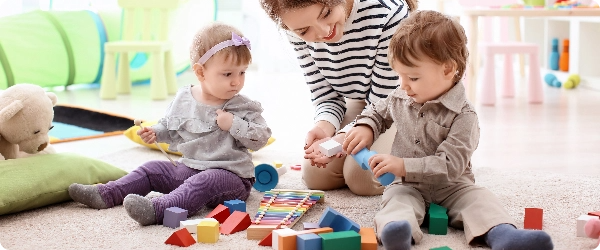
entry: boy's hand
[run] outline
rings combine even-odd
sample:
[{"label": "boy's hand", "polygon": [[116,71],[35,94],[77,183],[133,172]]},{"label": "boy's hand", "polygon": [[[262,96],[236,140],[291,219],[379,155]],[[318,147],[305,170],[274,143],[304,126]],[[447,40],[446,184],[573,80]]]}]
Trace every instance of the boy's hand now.
[{"label": "boy's hand", "polygon": [[343,151],[330,157],[328,157],[320,152],[320,148],[319,145],[331,139],[335,140],[339,142],[343,141],[344,135],[340,134],[333,137],[326,137],[322,139],[316,140],[305,150],[305,154],[304,158],[310,160],[312,166],[324,167],[335,158],[342,158],[345,154]]},{"label": "boy's hand", "polygon": [[139,135],[144,142],[148,144],[152,144],[156,142],[156,135],[152,128],[150,127],[143,127],[137,131],[137,135]]},{"label": "boy's hand", "polygon": [[376,154],[371,157],[368,162],[372,170],[375,177],[377,178],[382,175],[386,173],[391,173],[398,177],[406,177],[406,172],[403,158],[401,158],[387,154]]},{"label": "boy's hand", "polygon": [[371,128],[367,125],[358,125],[349,130],[345,137],[343,144],[343,151],[349,153],[353,155],[357,153],[361,150],[366,147],[370,147],[373,143],[373,132]]},{"label": "boy's hand", "polygon": [[232,125],[233,121],[233,114],[230,113],[222,110],[220,109],[219,109],[216,111],[217,115],[217,119],[216,121],[219,128],[225,131],[229,131]]}]

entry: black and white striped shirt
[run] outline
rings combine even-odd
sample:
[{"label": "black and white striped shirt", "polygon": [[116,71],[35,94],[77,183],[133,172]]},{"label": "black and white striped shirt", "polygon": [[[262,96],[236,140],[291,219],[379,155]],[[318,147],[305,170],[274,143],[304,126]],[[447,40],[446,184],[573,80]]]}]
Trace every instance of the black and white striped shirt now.
[{"label": "black and white striped shirt", "polygon": [[408,6],[404,0],[354,0],[353,8],[345,26],[344,34],[338,43],[306,42],[293,33],[288,33],[288,38],[298,55],[299,63],[304,72],[305,78],[312,95],[312,101],[315,108],[315,122],[323,120],[330,122],[338,131],[346,110],[344,97],[348,98],[365,100],[369,104],[383,99],[399,85],[398,75],[391,69],[387,59],[387,54],[389,42],[401,20],[408,16]]}]

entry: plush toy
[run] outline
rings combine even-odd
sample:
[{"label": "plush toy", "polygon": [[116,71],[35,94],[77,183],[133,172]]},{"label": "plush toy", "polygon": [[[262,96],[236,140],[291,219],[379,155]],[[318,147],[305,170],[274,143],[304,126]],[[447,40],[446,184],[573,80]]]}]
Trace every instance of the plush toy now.
[{"label": "plush toy", "polygon": [[49,138],[48,133],[52,126],[52,121],[54,117],[54,112],[53,107],[57,102],[57,98],[54,93],[46,92],[39,86],[31,84],[18,84],[10,87],[0,93],[0,159],[13,159],[23,157],[23,152],[27,154],[36,154],[42,151],[51,152],[54,150],[49,147]]},{"label": "plush toy", "polygon": [[584,229],[587,236],[591,238],[598,239],[599,239],[600,235],[600,219],[598,218],[592,218],[586,222]]}]

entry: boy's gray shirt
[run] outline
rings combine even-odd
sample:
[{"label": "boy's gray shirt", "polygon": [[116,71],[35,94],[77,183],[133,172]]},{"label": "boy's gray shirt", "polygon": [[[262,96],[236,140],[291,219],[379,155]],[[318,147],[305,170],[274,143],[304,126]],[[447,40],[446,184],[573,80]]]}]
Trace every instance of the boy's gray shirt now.
[{"label": "boy's gray shirt", "polygon": [[415,102],[400,88],[395,89],[387,98],[369,106],[357,118],[356,126],[361,124],[370,126],[373,131],[375,140],[394,124],[398,128],[391,150],[391,155],[404,159],[406,175],[401,181],[408,183],[438,184],[452,182],[462,176],[467,176],[474,181],[474,177],[471,168],[471,157],[478,145],[480,133],[478,118],[473,106],[466,98],[465,89],[462,83],[457,83],[452,88],[437,99],[421,104]]},{"label": "boy's gray shirt", "polygon": [[[179,161],[191,168],[202,170],[213,168],[219,168],[228,170],[243,178],[249,178],[254,177],[254,167],[251,154],[247,149],[257,150],[266,145],[271,135],[271,131],[261,114],[263,110],[259,102],[254,101],[243,95],[239,94],[226,102],[221,106],[210,106],[196,101],[193,97],[191,91],[191,86],[185,86],[180,89],[167,109],[165,117],[159,120],[157,124],[153,126],[158,142],[164,142],[169,144],[169,150],[181,152],[183,156]],[[221,130],[216,122],[218,108],[233,114],[233,122],[229,131]]]}]

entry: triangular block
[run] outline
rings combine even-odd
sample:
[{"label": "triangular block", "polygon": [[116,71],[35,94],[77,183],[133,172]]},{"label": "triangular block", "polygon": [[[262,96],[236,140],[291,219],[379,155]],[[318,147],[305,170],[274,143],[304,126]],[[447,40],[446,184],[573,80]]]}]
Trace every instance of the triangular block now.
[{"label": "triangular block", "polygon": [[251,221],[249,216],[247,213],[238,211],[234,211],[221,225],[220,229],[220,233],[226,235],[235,233],[241,231],[245,230],[251,225]]},{"label": "triangular block", "polygon": [[183,247],[187,247],[196,243],[195,239],[194,239],[186,228],[183,228],[173,233],[165,242],[165,244],[169,244]]},{"label": "triangular block", "polygon": [[206,216],[206,218],[213,218],[217,220],[220,224],[223,224],[230,215],[229,209],[228,207],[221,204],[219,204],[213,211]]},{"label": "triangular block", "polygon": [[[272,231],[260,241],[258,245],[263,246],[272,246]],[[282,225],[280,224],[278,225],[272,230],[275,230],[280,229]]]}]

